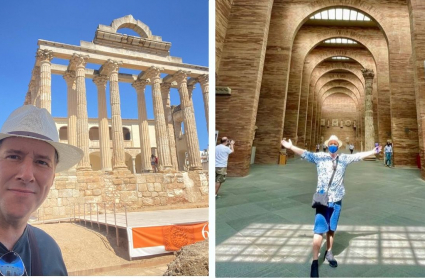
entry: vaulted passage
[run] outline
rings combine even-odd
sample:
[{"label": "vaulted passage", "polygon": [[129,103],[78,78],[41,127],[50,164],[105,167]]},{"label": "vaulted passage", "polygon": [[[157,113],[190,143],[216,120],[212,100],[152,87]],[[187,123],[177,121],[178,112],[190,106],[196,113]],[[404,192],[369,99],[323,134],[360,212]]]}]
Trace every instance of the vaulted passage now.
[{"label": "vaulted passage", "polygon": [[[393,162],[395,167],[417,167],[417,156],[421,161],[421,176],[425,180],[425,168],[423,124],[425,111],[425,48],[421,47],[425,41],[425,3],[420,0],[375,0],[373,6],[370,1],[356,0],[332,0],[316,1],[294,0],[265,0],[257,1],[235,0],[216,0],[216,127],[220,135],[234,139],[236,152],[229,157],[228,176],[243,176],[248,175],[252,159],[256,164],[277,164],[281,148],[280,141],[285,137],[301,148],[313,150],[317,144],[321,144],[332,134],[337,135],[344,143],[343,149],[351,142],[357,151],[372,149],[375,143],[384,144],[390,139],[393,143]],[[289,158],[294,155],[288,151]]]}]

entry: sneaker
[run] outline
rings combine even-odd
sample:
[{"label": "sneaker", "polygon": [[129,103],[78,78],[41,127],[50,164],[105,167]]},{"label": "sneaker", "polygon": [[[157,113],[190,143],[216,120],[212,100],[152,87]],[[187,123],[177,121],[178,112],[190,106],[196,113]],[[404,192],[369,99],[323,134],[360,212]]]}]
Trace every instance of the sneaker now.
[{"label": "sneaker", "polygon": [[318,264],[318,260],[313,260],[311,267],[311,270],[310,277],[319,277]]},{"label": "sneaker", "polygon": [[332,267],[337,267],[337,262],[334,257],[332,253],[332,251],[326,251],[324,256],[324,260],[325,259],[330,263],[328,264]]}]

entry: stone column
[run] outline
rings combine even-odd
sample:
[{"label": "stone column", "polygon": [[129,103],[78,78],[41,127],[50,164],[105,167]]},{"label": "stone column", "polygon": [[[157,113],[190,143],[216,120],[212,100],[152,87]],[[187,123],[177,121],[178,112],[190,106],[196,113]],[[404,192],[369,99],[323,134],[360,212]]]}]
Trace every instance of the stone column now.
[{"label": "stone column", "polygon": [[146,74],[149,78],[152,84],[152,91],[153,107],[155,119],[155,129],[157,145],[158,155],[158,167],[159,171],[161,171],[172,168],[171,158],[170,153],[170,149],[168,137],[167,126],[165,121],[164,110],[160,85],[160,69],[156,67],[150,67],[146,72]]},{"label": "stone column", "polygon": [[98,75],[93,78],[93,82],[96,84],[98,92],[98,107],[99,113],[98,111],[99,129],[99,143],[101,162],[101,167],[102,171],[111,171],[112,169],[111,163],[110,146],[109,125],[107,115],[106,92],[106,86],[108,79],[107,75]]},{"label": "stone column", "polygon": [[40,108],[40,68],[39,66],[35,66],[33,70],[33,74],[35,77],[35,82],[34,86],[35,92],[34,91],[35,96],[33,102],[34,100],[34,106]]},{"label": "stone column", "polygon": [[125,162],[125,155],[123,137],[122,121],[120,109],[120,99],[118,81],[118,72],[121,62],[114,61],[108,58],[108,61],[103,65],[100,71],[102,75],[104,71],[109,73],[110,100],[111,106],[112,130],[113,150],[113,154],[112,159],[113,169],[127,169]]},{"label": "stone column", "polygon": [[209,75],[205,74],[198,77],[199,84],[200,83],[203,95],[204,106],[205,114],[207,125],[207,131],[209,131]]},{"label": "stone column", "polygon": [[135,165],[136,161],[135,163],[136,158],[134,157],[132,157],[132,164],[133,174],[136,174],[136,170]]},{"label": "stone column", "polygon": [[187,144],[189,159],[190,166],[190,170],[202,170],[202,166],[200,160],[200,151],[197,133],[196,125],[192,103],[189,97],[189,93],[187,87],[187,73],[180,70],[174,75],[174,77],[178,85],[181,103],[181,109],[182,109],[185,128],[185,135]]},{"label": "stone column", "polygon": [[150,139],[149,132],[149,126],[147,117],[145,95],[145,88],[149,81],[142,79],[138,79],[131,85],[136,89],[137,97],[138,110],[139,126],[139,131],[141,154],[141,173],[153,171],[150,163],[151,149]]},{"label": "stone column", "polygon": [[67,132],[68,140],[68,144],[75,146],[77,146],[77,107],[76,84],[76,72],[72,70],[67,70],[63,77],[67,84],[67,91],[68,113],[68,127]]},{"label": "stone column", "polygon": [[53,55],[51,50],[46,50],[38,49],[36,55],[37,60],[39,61],[40,69],[40,108],[46,108],[51,114],[51,60],[53,59]]},{"label": "stone column", "polygon": [[373,70],[367,69],[362,69],[362,73],[365,79],[365,126],[364,124],[365,132],[365,150],[368,151],[372,150],[374,148],[375,134],[373,122],[373,97],[372,93],[373,87],[373,81],[374,75]]},{"label": "stone column", "polygon": [[172,163],[172,167],[174,170],[178,170],[178,166],[177,153],[175,140],[174,133],[174,127],[172,117],[171,105],[170,100],[170,92],[171,84],[169,83],[162,83],[161,86],[162,101],[163,103],[165,120],[166,122],[169,142],[171,159]]},{"label": "stone column", "polygon": [[71,59],[71,63],[76,70],[76,98],[77,122],[76,126],[77,132],[77,146],[84,151],[84,156],[77,166],[77,170],[81,170],[86,171],[91,170],[89,155],[89,135],[88,124],[87,101],[86,95],[85,76],[85,66],[89,57],[88,55],[84,55],[74,54]]}]

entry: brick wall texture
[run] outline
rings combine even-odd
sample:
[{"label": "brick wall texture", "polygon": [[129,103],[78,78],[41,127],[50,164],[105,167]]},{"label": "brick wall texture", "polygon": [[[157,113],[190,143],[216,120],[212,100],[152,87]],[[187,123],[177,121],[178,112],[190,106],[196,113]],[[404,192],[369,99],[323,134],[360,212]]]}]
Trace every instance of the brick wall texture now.
[{"label": "brick wall texture", "polygon": [[[337,134],[345,144],[347,136],[355,145],[358,151],[364,146],[365,80],[360,70],[366,68],[374,71],[372,99],[374,131],[373,140],[384,144],[389,138],[394,142],[394,167],[416,167],[416,157],[420,154],[422,164],[421,175],[425,179],[424,123],[425,119],[425,0],[377,0],[373,1],[359,0],[326,0],[316,1],[294,0],[269,0],[255,1],[241,0],[227,1],[219,0],[216,7],[217,15],[216,28],[217,86],[227,86],[233,90],[230,96],[216,96],[216,128],[222,136],[228,136],[235,140],[235,153],[229,159],[228,176],[244,176],[248,174],[252,146],[256,147],[255,164],[277,164],[282,136],[290,139],[300,147],[312,150],[331,134]],[[370,17],[375,23],[361,26],[354,24],[324,24],[312,25],[307,22],[311,16],[322,10],[341,7],[358,11]],[[357,46],[323,45],[324,40],[339,37],[357,41]],[[343,127],[322,127],[320,119],[336,119],[344,121]],[[332,61],[333,56],[348,56],[349,61]],[[347,120],[351,121],[351,127],[344,124]],[[352,125],[356,120],[356,129]]]}]

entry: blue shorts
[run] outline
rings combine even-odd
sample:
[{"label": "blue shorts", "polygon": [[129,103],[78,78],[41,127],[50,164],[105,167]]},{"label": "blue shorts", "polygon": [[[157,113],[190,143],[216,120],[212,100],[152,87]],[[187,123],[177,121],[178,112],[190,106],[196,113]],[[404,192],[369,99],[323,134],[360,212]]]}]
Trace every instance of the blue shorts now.
[{"label": "blue shorts", "polygon": [[315,222],[314,227],[314,234],[321,234],[325,233],[329,231],[336,231],[339,218],[341,210],[341,200],[337,202],[329,202],[327,207],[322,207],[316,208]]}]

